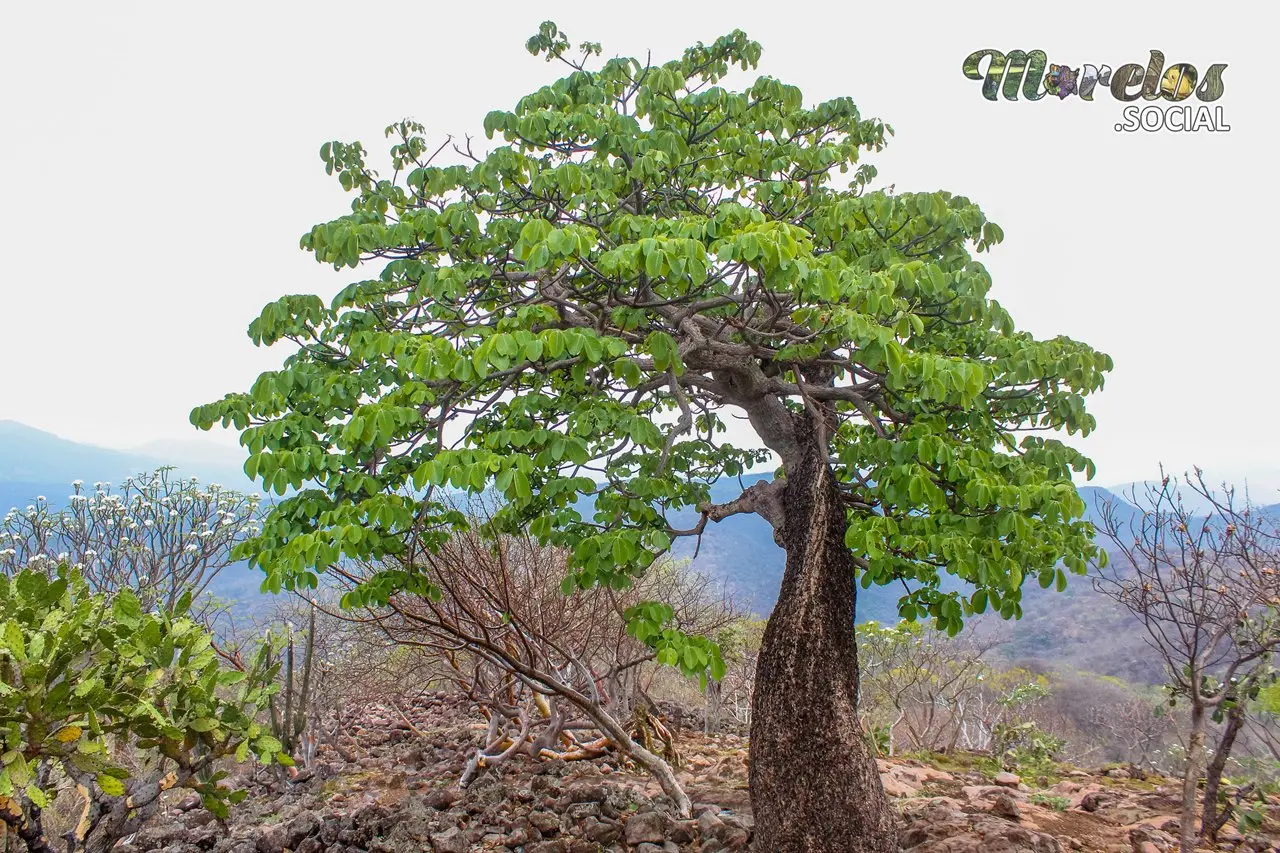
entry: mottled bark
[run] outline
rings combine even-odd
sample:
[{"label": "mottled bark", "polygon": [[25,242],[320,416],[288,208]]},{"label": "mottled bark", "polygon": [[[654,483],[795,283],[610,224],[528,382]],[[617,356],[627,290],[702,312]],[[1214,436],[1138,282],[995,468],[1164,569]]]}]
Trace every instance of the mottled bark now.
[{"label": "mottled bark", "polygon": [[853,558],[844,540],[848,519],[825,455],[816,441],[811,452],[789,461],[781,502],[784,514],[777,531],[788,555],[778,601],[767,623],[758,660],[750,739],[750,787],[756,822],[755,849],[775,853],[896,853],[898,848],[893,820],[872,754],[857,715],[858,676],[854,624],[856,591]]}]

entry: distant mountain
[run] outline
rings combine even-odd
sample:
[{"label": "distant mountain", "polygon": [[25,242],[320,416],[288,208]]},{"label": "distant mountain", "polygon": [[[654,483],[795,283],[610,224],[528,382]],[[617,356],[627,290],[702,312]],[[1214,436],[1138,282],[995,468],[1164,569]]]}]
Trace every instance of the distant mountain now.
[{"label": "distant mountain", "polygon": [[46,483],[53,482],[59,483],[101,475],[115,477],[141,466],[149,465],[153,460],[143,455],[77,443],[13,421],[0,420],[0,482],[9,483],[32,482]]},{"label": "distant mountain", "polygon": [[[100,480],[118,484],[125,476],[171,464],[184,476],[197,475],[204,483],[215,482],[245,490],[253,488],[240,469],[240,450],[198,440],[154,442],[132,450],[116,450],[79,443],[11,421],[0,421],[0,515],[12,506],[25,506],[41,495],[57,506],[65,502],[74,479],[90,485]],[[776,599],[784,567],[784,552],[774,543],[771,526],[757,515],[738,515],[708,526],[700,541],[680,539],[673,550],[676,557],[692,559],[695,568],[723,582],[740,605],[759,614],[769,613]],[[859,591],[858,615],[860,620],[896,621],[899,589],[875,587]],[[225,583],[220,576],[218,584],[235,586],[219,592],[241,600],[256,591],[257,576],[230,568]],[[766,474],[754,474],[713,484],[712,499],[718,502],[732,500],[743,488],[770,477]],[[670,519],[676,527],[691,527],[699,520],[696,511],[688,510]],[[1091,510],[1098,501],[1112,497],[1106,490],[1087,488],[1081,490]]]},{"label": "distant mountain", "polygon": [[244,449],[205,440],[162,439],[152,441],[132,449],[134,453],[153,459],[178,460],[180,465],[212,471],[222,471],[230,476],[243,479],[242,469],[246,456]]},{"label": "distant mountain", "polygon": [[[1280,476],[1264,470],[1258,477],[1227,478],[1230,483],[1240,483],[1235,489],[1234,501],[1237,508],[1248,500],[1258,507],[1278,506]],[[1130,482],[1108,487],[1108,491],[1131,502],[1136,498],[1140,503],[1146,497],[1150,488],[1159,488],[1159,482],[1155,480]],[[1180,483],[1179,493],[1184,506],[1190,511],[1197,514],[1208,514],[1212,509],[1212,505],[1208,499],[1188,487],[1184,483]],[[1206,483],[1215,499],[1225,502],[1227,492],[1220,481],[1206,474]]]},{"label": "distant mountain", "polygon": [[205,442],[157,443],[131,452],[75,442],[7,419],[0,423],[0,514],[13,506],[25,506],[41,495],[57,506],[66,501],[73,481],[79,480],[90,486],[95,482],[119,483],[128,476],[166,466],[174,466],[178,475],[199,477],[203,483],[215,482],[241,490],[253,488],[240,469],[237,451]]},{"label": "distant mountain", "polygon": [[[1128,613],[1093,589],[1090,579],[1072,575],[1065,593],[1042,589],[1033,581],[1024,586],[1023,618],[999,629],[1006,639],[995,653],[1011,662],[1034,662],[1036,666],[1114,675],[1138,683],[1158,683],[1162,677],[1159,664],[1144,643],[1140,628]],[[693,567],[724,582],[739,603],[760,614],[767,614],[776,600],[784,568],[784,552],[773,542],[771,526],[757,515],[739,515],[708,526],[700,544],[687,540],[677,541],[674,550],[677,557],[693,557]],[[858,590],[857,620],[896,623],[900,588],[875,586]],[[1107,489],[1085,485],[1078,490],[1086,505],[1086,519],[1099,524],[1104,507],[1110,503],[1119,522],[1124,525],[1138,516],[1139,510]],[[735,480],[713,485],[712,500],[731,500],[741,488]],[[672,518],[673,525],[690,528],[698,519],[691,511]],[[767,477],[755,474],[742,480],[748,486]],[[944,576],[944,588],[960,588],[959,582]]]},{"label": "distant mountain", "polygon": [[[120,482],[125,476],[165,465],[174,465],[180,474],[245,490],[253,488],[242,472],[240,450],[197,440],[157,442],[126,452],[73,442],[11,421],[0,421],[0,516],[11,506],[24,506],[40,495],[59,505],[66,500],[72,480]],[[1141,639],[1140,629],[1121,608],[1096,592],[1086,578],[1072,577],[1065,593],[1041,590],[1034,582],[1027,585],[1024,596],[1024,618],[1010,626],[1003,654],[1012,660],[1031,659],[1061,667],[1081,669],[1146,682],[1157,682],[1161,673]],[[759,614],[767,614],[776,600],[784,568],[784,552],[774,543],[771,526],[757,515],[738,515],[708,526],[700,541],[680,539],[673,548],[675,557],[692,559],[695,568],[723,583],[740,605]],[[270,606],[271,598],[259,592],[260,574],[235,565],[219,575],[215,590],[221,597],[239,602],[246,610],[259,612]],[[898,588],[874,587],[858,592],[858,620],[897,621]],[[1086,486],[1078,489],[1087,506],[1086,518],[1098,523],[1104,505],[1110,503],[1123,524],[1136,517],[1139,512],[1114,489]],[[714,484],[711,491],[714,502],[731,500],[745,487],[770,477],[756,474]],[[673,526],[689,528],[698,522],[697,512],[690,510],[670,518]],[[1280,504],[1263,509],[1280,516]]]},{"label": "distant mountain", "polygon": [[[13,507],[26,507],[42,496],[53,506],[65,506],[72,489],[72,481],[80,480],[89,491],[95,482],[109,482],[117,486],[129,476],[172,465],[182,477],[196,476],[204,484],[216,483],[243,491],[255,490],[240,468],[237,451],[208,442],[159,442],[131,451],[104,448],[76,442],[9,420],[0,422],[0,517]],[[247,610],[260,611],[268,599],[259,591],[261,576],[241,564],[224,569],[215,580],[213,590],[221,599],[237,602]]]}]

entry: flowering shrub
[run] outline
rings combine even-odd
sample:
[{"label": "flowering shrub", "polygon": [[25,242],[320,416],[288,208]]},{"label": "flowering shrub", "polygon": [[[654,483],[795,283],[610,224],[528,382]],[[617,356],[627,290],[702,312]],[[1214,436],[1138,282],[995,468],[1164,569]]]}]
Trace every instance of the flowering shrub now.
[{"label": "flowering shrub", "polygon": [[216,575],[233,561],[232,548],[247,536],[256,535],[259,498],[212,484],[203,488],[194,477],[186,479],[173,476],[170,468],[127,478],[115,492],[111,483],[94,483],[91,492],[76,480],[64,509],[59,509],[42,495],[27,507],[10,510],[0,521],[0,573],[11,575],[26,567],[52,573],[61,562],[75,567],[93,591],[110,592],[133,589],[144,611],[157,604],[169,609],[189,590],[199,612],[203,594]]}]

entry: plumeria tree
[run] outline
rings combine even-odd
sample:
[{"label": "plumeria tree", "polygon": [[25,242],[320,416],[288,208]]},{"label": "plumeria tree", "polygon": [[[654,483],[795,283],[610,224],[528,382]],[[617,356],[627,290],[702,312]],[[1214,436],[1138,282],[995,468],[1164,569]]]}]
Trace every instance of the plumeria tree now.
[{"label": "plumeria tree", "polygon": [[[284,495],[244,552],[275,588],[317,585],[319,573],[341,562],[397,555],[397,566],[365,578],[351,604],[380,603],[403,591],[439,594],[415,553],[435,550],[463,525],[445,493],[450,489],[501,494],[494,529],[524,532],[570,553],[563,590],[627,586],[679,538],[740,512],[761,514],[786,552],[785,577],[762,639],[752,703],[750,779],[760,850],[897,851],[892,819],[857,717],[858,675],[854,620],[857,583],[901,587],[900,614],[958,632],[967,614],[991,610],[1016,618],[1024,579],[1062,587],[1095,550],[1071,476],[1093,466],[1055,434],[1091,431],[1083,397],[1101,386],[1110,359],[1064,336],[1042,341],[1020,331],[990,294],[991,278],[976,257],[1004,236],[971,199],[946,191],[896,194],[874,188],[875,170],[861,158],[882,148],[891,130],[843,97],[808,106],[799,89],[769,76],[730,86],[730,70],[754,68],[762,49],[739,30],[664,63],[621,57],[599,61],[600,45],[585,43],[580,52],[549,22],[528,42],[531,52],[568,65],[568,74],[484,119],[493,146],[431,141],[414,121],[391,126],[391,176],[372,168],[360,143],[327,142],[320,155],[353,199],[350,212],[313,227],[301,241],[324,264],[365,271],[332,300],[292,294],[268,305],[249,328],[255,344],[293,343],[291,354],[250,389],[193,411],[194,424],[235,426],[249,455],[245,472]],[[710,502],[710,484],[764,462],[778,474],[723,503]],[[686,668],[710,667],[712,657],[693,642],[665,654]],[[698,510],[698,523],[680,529],[668,520],[685,507]]]},{"label": "plumeria tree", "polygon": [[25,567],[43,567],[51,572],[61,563],[73,564],[95,591],[133,590],[146,610],[155,605],[172,608],[184,592],[190,591],[201,610],[203,594],[220,571],[233,562],[232,549],[238,542],[259,532],[257,516],[260,498],[215,485],[202,486],[196,478],[176,477],[169,468],[129,477],[114,490],[111,483],[97,482],[90,491],[80,480],[73,483],[64,508],[58,508],[42,495],[30,505],[9,511],[0,521],[0,572],[11,574]]}]

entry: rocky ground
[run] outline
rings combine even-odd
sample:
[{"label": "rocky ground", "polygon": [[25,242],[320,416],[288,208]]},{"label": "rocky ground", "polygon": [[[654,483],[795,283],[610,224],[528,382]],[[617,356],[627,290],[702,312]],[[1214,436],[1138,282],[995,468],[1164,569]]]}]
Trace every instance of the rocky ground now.
[{"label": "rocky ground", "polygon": [[[484,774],[464,791],[454,785],[478,736],[466,707],[451,697],[437,696],[402,715],[390,709],[374,707],[332,748],[322,748],[316,769],[286,783],[263,771],[234,780],[250,789],[250,797],[221,824],[194,799],[176,802],[149,826],[116,848],[123,853],[281,853],[431,851],[438,853],[717,853],[751,849],[752,820],[747,792],[744,739],[730,735],[708,738],[683,732],[678,743],[684,761],[679,775],[695,804],[693,820],[675,819],[668,800],[649,778],[614,761],[540,762],[518,759]],[[959,758],[936,764],[913,761],[881,762],[882,781],[901,814],[901,845],[909,853],[1064,853],[1068,851],[1158,853],[1176,849],[1175,792],[1167,780],[1129,778],[1120,770],[1105,776],[1076,771],[1041,789],[1007,773],[989,779]],[[1228,831],[1219,850],[1280,851],[1280,836],[1246,838]]]}]

